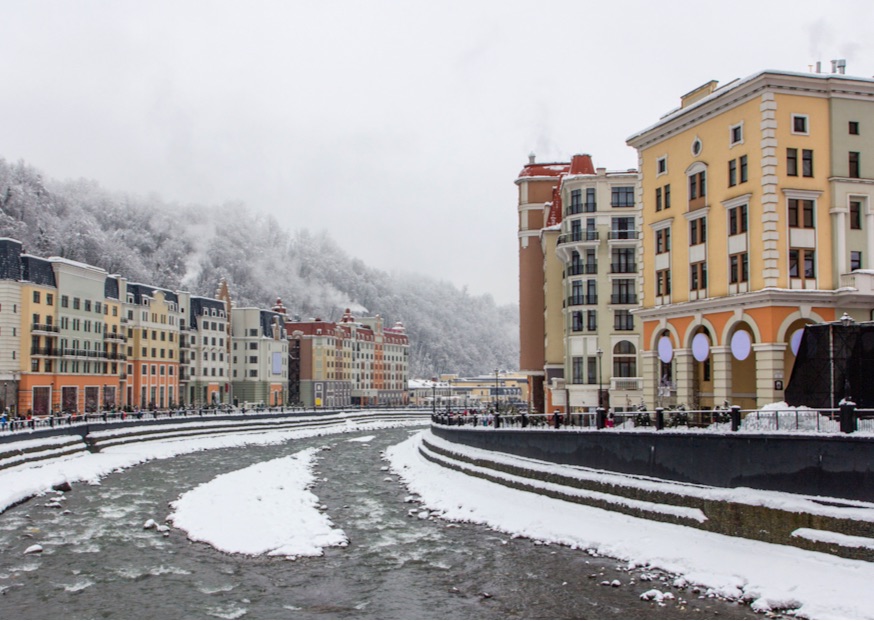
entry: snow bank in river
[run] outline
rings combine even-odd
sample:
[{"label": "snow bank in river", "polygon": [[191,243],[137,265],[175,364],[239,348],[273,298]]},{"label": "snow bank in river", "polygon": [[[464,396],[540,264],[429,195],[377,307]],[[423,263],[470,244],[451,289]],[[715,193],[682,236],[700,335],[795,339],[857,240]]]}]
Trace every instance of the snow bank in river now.
[{"label": "snow bank in river", "polygon": [[330,520],[318,510],[318,498],[306,489],[313,481],[312,466],[318,449],[308,449],[290,456],[255,464],[244,469],[220,475],[184,494],[172,504],[174,511],[170,518],[175,526],[187,531],[190,539],[207,543],[224,552],[252,555],[319,556],[325,546],[345,546],[348,542],[342,530],[334,528]]},{"label": "snow bank in river", "polygon": [[[440,511],[445,519],[478,523],[515,535],[592,550],[604,555],[626,560],[636,566],[652,566],[683,576],[688,582],[708,587],[708,593],[751,602],[754,609],[764,611],[775,608],[792,608],[799,616],[814,618],[874,618],[874,600],[870,596],[870,585],[874,583],[874,563],[844,559],[830,555],[710,533],[697,529],[646,520],[512,489],[444,468],[425,459],[418,450],[423,434],[418,435],[385,451],[393,469],[429,509]],[[455,445],[458,452],[464,452],[466,447]],[[504,460],[513,458],[502,454]]]}]

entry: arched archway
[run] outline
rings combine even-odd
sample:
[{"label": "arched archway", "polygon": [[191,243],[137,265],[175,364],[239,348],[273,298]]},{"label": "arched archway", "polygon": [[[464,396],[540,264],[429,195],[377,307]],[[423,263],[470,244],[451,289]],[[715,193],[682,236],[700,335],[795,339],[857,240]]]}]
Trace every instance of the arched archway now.
[{"label": "arched archway", "polygon": [[744,409],[752,409],[757,407],[757,391],[756,358],[752,347],[757,341],[757,331],[754,325],[744,320],[735,323],[731,328],[727,341],[730,348],[730,354],[731,384],[729,394],[729,399],[733,405],[737,405]]},{"label": "arched archway", "polygon": [[692,409],[706,409],[714,407],[713,367],[711,349],[715,342],[711,331],[706,325],[699,325],[689,332],[688,347],[692,352],[691,404]]}]

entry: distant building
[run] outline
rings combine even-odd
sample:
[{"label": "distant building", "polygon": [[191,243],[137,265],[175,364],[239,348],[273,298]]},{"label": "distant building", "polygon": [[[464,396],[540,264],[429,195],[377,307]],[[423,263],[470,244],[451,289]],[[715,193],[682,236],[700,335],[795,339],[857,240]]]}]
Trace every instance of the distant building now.
[{"label": "distant building", "polygon": [[41,416],[61,412],[94,412],[119,406],[124,379],[125,337],[122,331],[118,280],[99,268],[57,257],[45,259],[25,254],[18,240],[2,238],[0,242],[0,398],[11,413]]},{"label": "distant building", "polygon": [[179,298],[175,292],[137,283],[127,283],[125,289],[124,317],[127,334],[127,390],[126,403],[134,407],[148,409],[175,407],[180,399],[179,378],[180,328],[184,315],[179,305]]},{"label": "distant building", "polygon": [[288,342],[285,324],[285,316],[276,312],[255,308],[232,308],[231,315],[232,349],[232,390],[234,402],[241,406],[245,403],[263,405],[272,407],[285,405],[288,382]]},{"label": "distant building", "polygon": [[408,403],[408,338],[402,325],[398,324],[391,328],[385,328],[380,317],[355,318],[348,308],[339,322],[328,322],[318,318],[307,321],[287,321],[286,326],[291,343],[290,350],[297,358],[291,363],[299,369],[299,376],[289,379],[303,405],[315,407],[335,407],[389,405],[402,405]]}]

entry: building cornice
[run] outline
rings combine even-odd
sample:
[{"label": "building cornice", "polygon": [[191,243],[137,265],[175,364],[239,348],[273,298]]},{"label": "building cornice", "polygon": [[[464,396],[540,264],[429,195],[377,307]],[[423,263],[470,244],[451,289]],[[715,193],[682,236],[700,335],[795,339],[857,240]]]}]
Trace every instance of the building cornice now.
[{"label": "building cornice", "polygon": [[874,99],[874,80],[835,74],[807,74],[765,70],[742,80],[733,81],[700,100],[684,108],[676,109],[660,119],[657,123],[629,137],[625,142],[633,148],[644,149],[712,118],[727,110],[748,102],[766,91],[784,94],[799,94],[823,98]]},{"label": "building cornice", "polygon": [[833,290],[803,290],[772,288],[767,288],[758,291],[729,296],[690,301],[655,307],[635,309],[631,312],[643,321],[668,319],[706,313],[733,311],[742,308],[755,308],[777,306],[801,306],[808,305],[833,308],[843,307],[849,304],[860,305],[874,305],[874,294],[860,293],[856,288],[845,288]]}]

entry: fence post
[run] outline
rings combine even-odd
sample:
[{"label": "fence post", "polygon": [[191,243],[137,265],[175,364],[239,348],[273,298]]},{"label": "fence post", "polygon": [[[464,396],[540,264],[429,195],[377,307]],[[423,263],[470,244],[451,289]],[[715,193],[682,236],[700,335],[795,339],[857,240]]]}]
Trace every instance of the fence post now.
[{"label": "fence post", "polygon": [[741,419],[739,406],[733,405],[731,408],[731,431],[736,432],[739,430]]},{"label": "fence post", "polygon": [[606,420],[605,409],[602,407],[598,407],[596,410],[596,429],[604,429],[606,425]]},{"label": "fence post", "polygon": [[664,430],[664,408],[658,406],[655,411],[656,415],[656,430]]},{"label": "fence post", "polygon": [[500,416],[499,412],[496,412],[494,418],[494,425],[495,429],[501,428],[500,427]]},{"label": "fence post", "polygon": [[856,411],[856,406],[855,402],[845,401],[840,402],[840,431],[843,433],[851,433],[855,431],[856,423],[855,419]]}]

